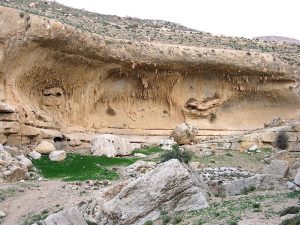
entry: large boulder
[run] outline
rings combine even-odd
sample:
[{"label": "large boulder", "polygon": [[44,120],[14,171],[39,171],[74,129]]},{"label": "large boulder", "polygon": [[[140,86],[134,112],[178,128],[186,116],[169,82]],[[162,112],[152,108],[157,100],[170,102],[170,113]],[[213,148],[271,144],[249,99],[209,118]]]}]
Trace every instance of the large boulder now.
[{"label": "large boulder", "polygon": [[102,134],[104,135],[99,135],[94,138],[91,142],[92,148],[91,146],[91,151],[93,155],[100,155],[98,156],[104,155],[110,157],[121,156],[130,155],[135,148],[135,146],[125,139],[117,136],[116,135],[106,134]]},{"label": "large boulder", "polygon": [[265,174],[271,174],[280,176],[285,177],[287,176],[289,167],[288,162],[289,161],[283,160],[278,160],[276,159],[271,161],[270,165],[266,166],[263,170],[262,173]]},{"label": "large boulder", "polygon": [[51,152],[56,150],[53,144],[47,141],[43,141],[36,147],[35,151],[36,151],[42,154],[50,154]]},{"label": "large boulder", "polygon": [[152,220],[158,218],[160,214],[160,209],[173,213],[175,212],[199,210],[208,207],[206,196],[207,187],[198,175],[187,166],[182,164],[175,158],[164,163],[142,176],[130,182],[122,188],[122,190],[115,197],[108,201],[107,201],[99,208],[101,211],[98,218],[97,224],[117,224],[121,225],[130,224],[143,224],[148,220]]},{"label": "large boulder", "polygon": [[49,159],[52,161],[61,161],[65,160],[66,156],[66,152],[63,150],[59,150],[61,151],[52,151],[49,155]]},{"label": "large boulder", "polygon": [[45,220],[44,220],[32,225],[88,225],[86,221],[84,219],[78,208],[74,207],[73,208],[67,209],[48,216]]},{"label": "large boulder", "polygon": [[197,126],[185,123],[180,123],[182,124],[177,125],[173,131],[172,130],[171,137],[179,144],[186,144],[192,141],[196,136],[198,132],[198,130]]}]

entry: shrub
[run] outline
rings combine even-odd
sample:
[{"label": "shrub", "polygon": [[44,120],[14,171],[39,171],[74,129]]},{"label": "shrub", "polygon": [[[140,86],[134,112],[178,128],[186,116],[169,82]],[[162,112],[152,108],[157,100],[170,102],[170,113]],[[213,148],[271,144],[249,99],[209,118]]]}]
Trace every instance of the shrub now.
[{"label": "shrub", "polygon": [[153,221],[151,220],[149,220],[145,222],[144,225],[153,225]]},{"label": "shrub", "polygon": [[177,159],[181,162],[187,163],[191,160],[192,156],[192,155],[189,151],[181,150],[180,149],[178,145],[177,144],[172,146],[172,150],[168,150],[162,153],[161,156],[161,162],[165,162],[171,159]]},{"label": "shrub", "polygon": [[252,186],[248,187],[244,187],[246,188],[242,189],[241,193],[242,195],[246,195],[251,192],[255,191],[256,187]]},{"label": "shrub", "polygon": [[288,138],[287,134],[283,131],[281,131],[278,135],[276,141],[276,146],[280,149],[284,150],[288,148]]}]

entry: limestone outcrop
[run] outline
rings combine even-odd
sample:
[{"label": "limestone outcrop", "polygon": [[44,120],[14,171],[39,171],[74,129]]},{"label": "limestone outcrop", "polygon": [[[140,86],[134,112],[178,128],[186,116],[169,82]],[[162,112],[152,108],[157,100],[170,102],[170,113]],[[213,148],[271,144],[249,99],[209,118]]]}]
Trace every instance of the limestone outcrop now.
[{"label": "limestone outcrop", "polygon": [[93,215],[97,224],[143,224],[148,220],[152,220],[158,218],[160,214],[160,209],[173,213],[175,212],[199,210],[208,207],[206,196],[207,188],[205,184],[197,174],[182,164],[177,159],[173,159],[158,166],[144,175],[140,176],[136,179],[128,182],[121,186],[121,190],[113,197],[107,201],[89,202],[85,210],[86,214]]},{"label": "limestone outcrop", "polygon": [[[225,46],[216,48],[200,46],[185,46],[166,43],[139,41],[129,41],[125,38],[118,39],[87,32],[55,20],[1,6],[0,11],[0,115],[0,142],[4,144],[20,144],[31,143],[42,140],[64,141],[70,149],[88,144],[92,138],[86,138],[83,133],[97,134],[103,133],[168,136],[176,125],[184,122],[195,125],[203,130],[220,133],[225,132],[254,129],[262,127],[265,121],[269,121],[274,117],[289,119],[299,116],[299,97],[294,90],[298,83],[294,76],[294,70],[290,65],[270,54],[252,51],[229,49]],[[76,139],[67,137],[76,135]]]}]

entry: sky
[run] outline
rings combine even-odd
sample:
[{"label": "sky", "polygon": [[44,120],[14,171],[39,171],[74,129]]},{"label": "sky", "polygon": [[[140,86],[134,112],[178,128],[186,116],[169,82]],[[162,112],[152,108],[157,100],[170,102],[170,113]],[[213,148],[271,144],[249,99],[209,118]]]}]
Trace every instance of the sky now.
[{"label": "sky", "polygon": [[183,1],[173,0],[150,0],[146,1],[140,0],[85,0],[81,1],[77,0],[57,0],[57,2],[73,7],[103,14],[108,14],[112,15],[138,17],[144,19],[160,19],[179,23],[188,27],[211,33],[216,35],[220,34],[232,36],[252,37],[269,35],[290,37],[300,40],[300,0],[187,0]]}]

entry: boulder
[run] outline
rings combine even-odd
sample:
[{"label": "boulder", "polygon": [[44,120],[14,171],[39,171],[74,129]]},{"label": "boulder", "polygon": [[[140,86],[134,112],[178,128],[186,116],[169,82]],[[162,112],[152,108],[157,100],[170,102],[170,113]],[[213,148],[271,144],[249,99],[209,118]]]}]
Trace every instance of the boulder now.
[{"label": "boulder", "polygon": [[[38,222],[38,224],[39,225],[88,225],[87,223],[80,212],[77,207],[72,207],[74,208],[67,209],[48,216],[45,220]],[[33,225],[37,225],[37,224],[33,224]]]},{"label": "boulder", "polygon": [[276,159],[271,161],[270,165],[266,166],[262,171],[263,174],[271,174],[280,176],[285,177],[287,176],[288,170],[289,168],[288,161],[284,160],[278,160]]},{"label": "boulder", "polygon": [[21,163],[21,165],[29,170],[31,169],[33,165],[32,164],[31,160],[24,156],[24,155],[20,155],[15,158]]},{"label": "boulder", "polygon": [[300,167],[299,169],[298,167],[297,172],[294,178],[294,183],[300,186]]},{"label": "boulder", "polygon": [[162,150],[172,150],[172,146],[176,144],[178,144],[172,139],[165,139],[161,141],[160,144]]},{"label": "boulder", "polygon": [[53,144],[47,141],[42,141],[36,148],[35,150],[40,153],[43,154],[50,154],[51,152],[56,150]]},{"label": "boulder", "polygon": [[274,132],[268,131],[270,132],[265,132],[261,134],[261,141],[264,143],[273,143],[276,139],[277,138],[277,134]]},{"label": "boulder", "polygon": [[196,136],[198,132],[198,130],[197,126],[190,124],[184,123],[180,123],[182,124],[177,125],[173,131],[172,130],[171,137],[179,144],[186,144],[192,141]]},{"label": "boulder", "polygon": [[187,166],[182,164],[175,158],[164,163],[142,176],[134,180],[133,180],[123,187],[119,194],[118,194],[109,201],[104,202],[101,208],[101,216],[97,222],[97,224],[118,224],[122,225],[129,224],[143,224],[148,220],[152,220],[158,218],[160,214],[160,209],[163,209],[168,212],[192,211],[202,209],[208,207],[206,196],[207,187],[198,175]]},{"label": "boulder", "polygon": [[52,161],[61,161],[65,160],[66,156],[66,152],[63,150],[59,150],[61,151],[52,151],[49,155],[49,159]]},{"label": "boulder", "polygon": [[30,157],[35,160],[38,159],[42,158],[41,157],[41,154],[39,152],[35,151],[31,151],[28,155]]},{"label": "boulder", "polygon": [[148,156],[142,153],[136,153],[135,152],[134,157],[144,158]]},{"label": "boulder", "polygon": [[263,191],[268,190],[283,190],[287,189],[286,181],[285,180],[282,176],[278,176],[270,174],[259,174],[247,178],[243,178],[224,185],[225,192],[227,196],[232,196],[242,194],[247,192],[247,190]]},{"label": "boulder", "polygon": [[98,156],[104,155],[110,157],[121,156],[130,155],[135,148],[130,142],[123,138],[119,137],[115,135],[107,134],[102,134],[104,135],[99,135],[92,139],[91,143],[92,147],[91,146],[91,151],[93,155],[100,155]]}]

